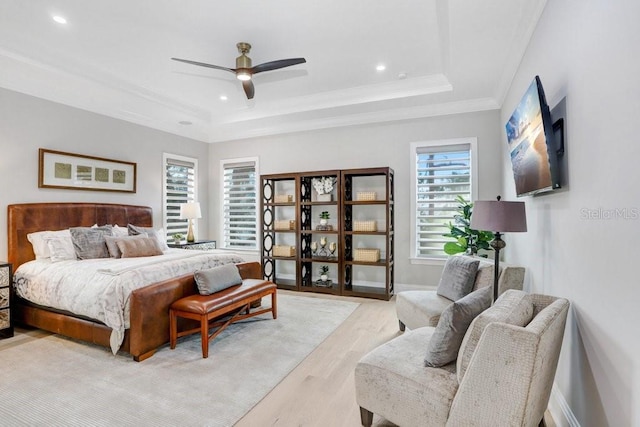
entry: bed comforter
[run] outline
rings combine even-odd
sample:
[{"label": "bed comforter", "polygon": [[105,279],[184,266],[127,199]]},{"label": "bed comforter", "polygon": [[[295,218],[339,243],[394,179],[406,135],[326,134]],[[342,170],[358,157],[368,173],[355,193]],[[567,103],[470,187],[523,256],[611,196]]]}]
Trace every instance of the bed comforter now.
[{"label": "bed comforter", "polygon": [[117,259],[109,258],[52,262],[48,259],[31,261],[20,266],[14,274],[14,282],[17,295],[24,299],[39,305],[67,311],[100,321],[111,328],[110,345],[112,351],[115,355],[123,342],[125,329],[129,327],[130,312],[129,303],[132,291],[150,284],[225,264],[243,262],[243,258],[221,251],[188,251],[180,249],[171,249],[161,256]]}]

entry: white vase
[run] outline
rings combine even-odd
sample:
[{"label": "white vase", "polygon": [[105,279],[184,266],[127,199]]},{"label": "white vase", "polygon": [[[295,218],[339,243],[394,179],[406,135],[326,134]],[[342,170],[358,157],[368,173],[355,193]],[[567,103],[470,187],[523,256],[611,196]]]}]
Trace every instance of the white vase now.
[{"label": "white vase", "polygon": [[330,202],[332,199],[332,194],[330,193],[326,193],[328,194],[318,194],[317,197],[317,201],[320,202]]},{"label": "white vase", "polygon": [[328,275],[321,275],[320,277],[321,281],[326,282],[328,279]]},{"label": "white vase", "polygon": [[327,225],[328,221],[327,219],[321,218],[320,221],[320,225],[325,226]]}]

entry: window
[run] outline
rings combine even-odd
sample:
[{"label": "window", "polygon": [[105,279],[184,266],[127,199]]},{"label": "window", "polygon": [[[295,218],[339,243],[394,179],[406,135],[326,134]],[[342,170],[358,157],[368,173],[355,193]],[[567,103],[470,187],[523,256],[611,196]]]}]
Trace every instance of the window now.
[{"label": "window", "polygon": [[456,197],[460,196],[469,201],[473,201],[476,197],[475,188],[477,164],[476,155],[476,138],[459,139],[416,143],[411,144],[411,180],[413,184],[412,199],[412,229],[415,233],[411,244],[412,261],[423,259],[446,258],[443,248],[444,243],[455,240],[442,236],[448,232],[448,223],[454,221],[457,206]]},{"label": "window", "polygon": [[231,249],[257,249],[258,221],[257,211],[258,195],[257,185],[258,167],[258,162],[257,158],[223,160],[221,163],[223,200],[223,247]]},{"label": "window", "polygon": [[180,204],[190,202],[197,201],[196,182],[197,184],[197,159],[164,153],[163,158],[164,170],[165,168],[163,187],[163,204],[164,208],[163,219],[165,233],[167,238],[176,233],[182,234],[186,236],[188,231],[188,220],[184,219],[180,219]]}]

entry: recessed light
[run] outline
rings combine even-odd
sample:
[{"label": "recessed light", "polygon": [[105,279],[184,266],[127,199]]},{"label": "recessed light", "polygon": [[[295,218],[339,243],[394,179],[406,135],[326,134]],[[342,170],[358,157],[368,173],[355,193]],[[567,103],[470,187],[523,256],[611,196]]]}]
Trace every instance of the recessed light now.
[{"label": "recessed light", "polygon": [[404,72],[402,72],[398,74],[398,79],[402,80],[407,78],[407,74]]},{"label": "recessed light", "polygon": [[379,71],[383,71],[387,68],[386,67],[384,64],[380,64],[376,66],[376,70]]},{"label": "recessed light", "polygon": [[182,125],[192,125],[192,123],[193,122],[189,121],[183,120],[185,121],[179,121],[178,123]]},{"label": "recessed light", "polygon": [[67,24],[67,20],[62,16],[56,15],[51,18],[56,22],[60,24]]},{"label": "recessed light", "polygon": [[220,100],[225,101],[229,98],[225,95],[221,95],[219,98]]}]

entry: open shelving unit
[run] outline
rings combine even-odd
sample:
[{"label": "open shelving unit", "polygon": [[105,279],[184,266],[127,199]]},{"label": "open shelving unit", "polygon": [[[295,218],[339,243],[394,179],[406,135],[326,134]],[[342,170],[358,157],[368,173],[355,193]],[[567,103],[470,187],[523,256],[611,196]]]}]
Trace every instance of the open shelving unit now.
[{"label": "open shelving unit", "polygon": [[[390,299],[394,291],[393,271],[394,235],[393,170],[389,167],[359,169],[333,170],[265,175],[261,176],[261,197],[262,265],[264,278],[272,281],[284,289],[384,299]],[[331,178],[334,183],[332,193],[320,200],[312,181],[323,177]],[[360,259],[358,255],[367,250],[379,251],[379,259]],[[319,226],[319,213],[329,211],[330,219],[327,226]],[[329,279],[325,281],[320,280],[319,268],[324,265],[329,268]],[[369,226],[363,231],[359,231],[358,224]]]}]

